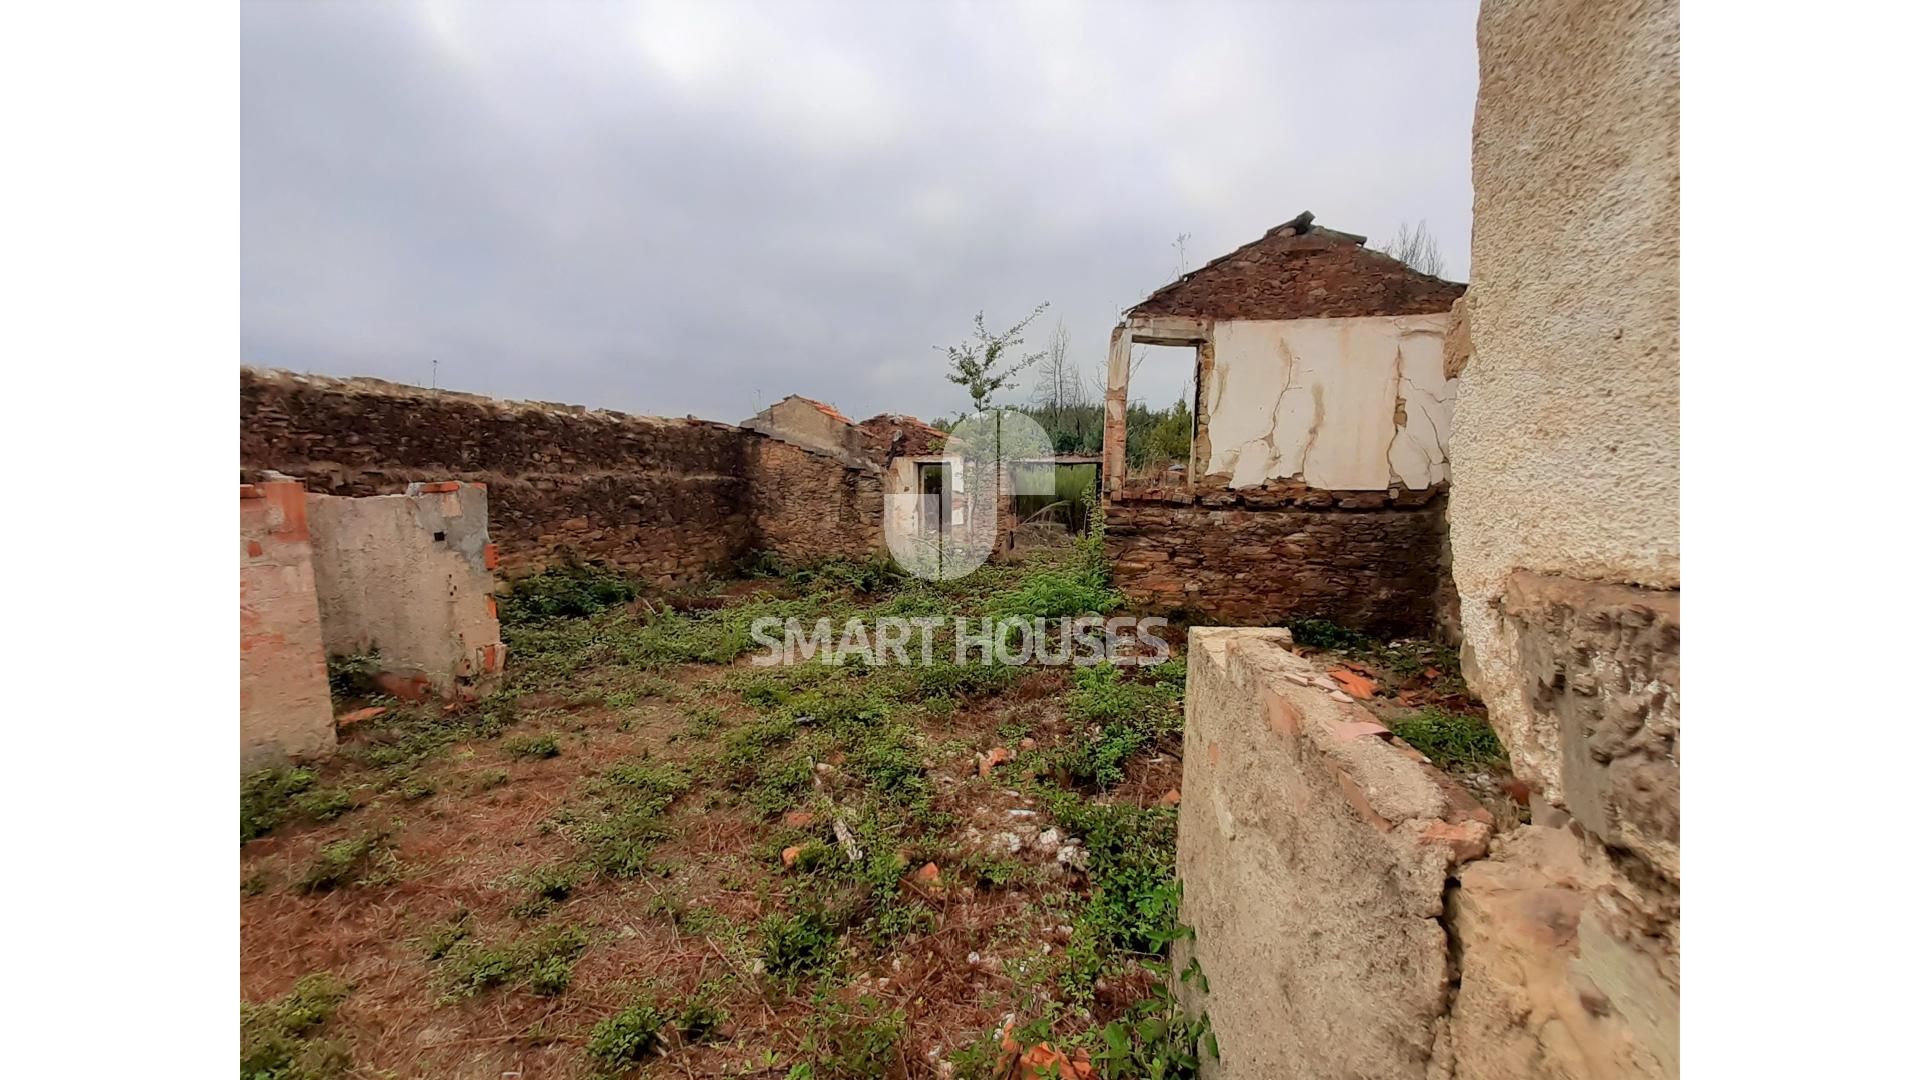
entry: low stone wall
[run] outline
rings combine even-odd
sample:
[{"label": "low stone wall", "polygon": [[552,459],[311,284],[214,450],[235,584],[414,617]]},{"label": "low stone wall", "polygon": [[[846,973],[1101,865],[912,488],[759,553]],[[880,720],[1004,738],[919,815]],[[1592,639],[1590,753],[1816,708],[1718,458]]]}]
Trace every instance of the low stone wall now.
[{"label": "low stone wall", "polygon": [[495,554],[488,535],[487,490],[483,485],[442,482],[410,485],[406,493],[366,498],[307,495],[314,550],[313,562],[327,656],[378,655],[381,686],[390,693],[410,699],[472,697],[486,694],[505,667],[505,645],[501,643],[490,569]]},{"label": "low stone wall", "polygon": [[1197,956],[1206,980],[1181,984],[1186,1007],[1208,1012],[1219,1040],[1220,1059],[1203,1061],[1202,1077],[1236,1080],[1314,1080],[1334,1076],[1389,1078],[1671,1077],[1678,1074],[1678,891],[1653,862],[1614,846],[1576,820],[1546,808],[1529,824],[1495,835],[1490,812],[1410,747],[1391,737],[1366,709],[1313,686],[1319,666],[1292,651],[1285,630],[1200,628],[1191,633],[1178,861],[1183,890],[1182,918],[1196,933],[1175,955],[1176,970]]},{"label": "low stone wall", "polygon": [[297,482],[240,485],[241,762],[243,770],[331,756],[336,745],[304,490]]},{"label": "low stone wall", "polygon": [[546,403],[513,402],[365,379],[339,379],[254,369],[241,369],[241,457],[244,479],[271,470],[304,480],[310,490],[333,495],[369,496],[391,493],[412,482],[453,480],[486,483],[500,571],[510,577],[567,559],[603,564],[661,583],[687,580],[727,568],[758,547],[801,560],[881,550],[879,474],[720,422],[646,417]]},{"label": "low stone wall", "polygon": [[1183,609],[1198,620],[1237,625],[1269,625],[1305,617],[1324,618],[1381,636],[1424,634],[1433,628],[1445,530],[1444,493],[1311,493],[1261,496],[1137,494],[1111,501],[1106,508],[1107,546],[1117,587],[1138,607],[1160,610]]},{"label": "low stone wall", "polygon": [[1194,949],[1211,990],[1205,995],[1188,988],[1189,1005],[1211,1014],[1221,1051],[1213,1076],[1269,1079],[1342,1077],[1426,1080],[1449,1004],[1448,936],[1440,921],[1448,879],[1461,859],[1483,854],[1491,831],[1491,816],[1441,773],[1386,742],[1369,712],[1288,680],[1286,675],[1317,676],[1320,669],[1290,651],[1285,630],[1205,628],[1189,636],[1184,767],[1177,847],[1183,921],[1195,928]]}]

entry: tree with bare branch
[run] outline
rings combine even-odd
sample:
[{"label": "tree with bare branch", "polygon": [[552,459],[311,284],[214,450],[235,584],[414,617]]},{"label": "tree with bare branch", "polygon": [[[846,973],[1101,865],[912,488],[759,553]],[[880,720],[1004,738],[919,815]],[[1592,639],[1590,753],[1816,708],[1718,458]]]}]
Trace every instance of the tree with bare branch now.
[{"label": "tree with bare branch", "polygon": [[1445,271],[1445,264],[1436,240],[1429,231],[1424,218],[1412,228],[1402,221],[1395,236],[1378,249],[1418,272],[1441,277]]}]

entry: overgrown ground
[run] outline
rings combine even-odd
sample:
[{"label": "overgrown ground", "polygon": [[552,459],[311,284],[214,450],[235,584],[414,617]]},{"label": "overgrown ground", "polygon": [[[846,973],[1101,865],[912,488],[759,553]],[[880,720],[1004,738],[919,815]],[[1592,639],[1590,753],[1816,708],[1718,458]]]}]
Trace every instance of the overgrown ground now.
[{"label": "overgrown ground", "polygon": [[[1017,1045],[1081,1052],[1102,1077],[1186,1076],[1207,1042],[1203,1024],[1172,1006],[1161,962],[1177,929],[1173,860],[1184,661],[1137,669],[958,666],[944,634],[929,665],[752,667],[755,617],[1069,615],[1116,610],[1095,541],[942,584],[900,578],[881,565],[830,565],[716,585],[665,604],[594,572],[557,573],[522,583],[500,605],[510,658],[506,688],[483,704],[455,711],[381,701],[388,711],[345,731],[340,755],[325,766],[250,776],[242,803],[242,1076],[520,1076],[1001,1077],[1015,1068],[996,1031],[1010,1014]],[[1429,677],[1424,665],[1404,683],[1444,699],[1455,668]],[[1326,646],[1356,657],[1396,649],[1358,639]],[[342,666],[339,690],[353,697],[353,668]]]}]

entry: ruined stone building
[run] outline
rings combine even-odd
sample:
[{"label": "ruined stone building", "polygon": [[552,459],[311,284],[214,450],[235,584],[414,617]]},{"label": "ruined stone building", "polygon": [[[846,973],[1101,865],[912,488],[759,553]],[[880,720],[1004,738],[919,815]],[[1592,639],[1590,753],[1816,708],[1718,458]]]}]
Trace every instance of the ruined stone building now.
[{"label": "ruined stone building", "polygon": [[[1473,282],[1455,311],[1440,372],[1453,420],[1438,457],[1401,450],[1378,419],[1354,445],[1377,480],[1383,446],[1388,491],[1447,483],[1464,667],[1527,792],[1530,821],[1501,828],[1476,799],[1351,704],[1327,693],[1324,673],[1278,630],[1196,629],[1191,640],[1179,850],[1183,908],[1210,991],[1182,990],[1213,1022],[1223,1056],[1201,1075],[1232,1078],[1675,1077],[1679,1069],[1679,951],[1678,148],[1679,16],[1677,0],[1483,0],[1479,22],[1481,83],[1474,137]],[[1232,494],[1295,473],[1310,486],[1316,471],[1296,453],[1294,406],[1286,403],[1221,438],[1219,416],[1195,457]],[[1197,484],[1191,502],[1135,503],[1113,484],[1115,511],[1156,530],[1206,537],[1248,510],[1207,510],[1208,484]],[[1180,307],[1190,329],[1168,329],[1165,296],[1115,333],[1121,375],[1125,338],[1191,336],[1202,353],[1202,389],[1222,382],[1218,354],[1209,372],[1197,300]],[[1436,358],[1417,344],[1419,371],[1392,397],[1424,403]],[[1435,338],[1439,308],[1406,318],[1401,340]],[[1297,364],[1292,332],[1277,329],[1283,365]],[[1133,585],[1156,570],[1135,555]],[[1273,574],[1301,572],[1275,557]]]},{"label": "ruined stone building", "polygon": [[[1196,621],[1256,625],[1320,616],[1386,634],[1428,630],[1441,584],[1449,444],[1458,375],[1442,354],[1450,307],[1466,287],[1421,273],[1365,245],[1364,237],[1319,226],[1307,212],[1158,290],[1132,308],[1112,334],[1106,395],[1105,468],[1108,531],[1117,584],[1137,603],[1184,611]],[[1189,346],[1195,351],[1192,460],[1179,482],[1155,484],[1127,477],[1126,400],[1134,344]]]}]

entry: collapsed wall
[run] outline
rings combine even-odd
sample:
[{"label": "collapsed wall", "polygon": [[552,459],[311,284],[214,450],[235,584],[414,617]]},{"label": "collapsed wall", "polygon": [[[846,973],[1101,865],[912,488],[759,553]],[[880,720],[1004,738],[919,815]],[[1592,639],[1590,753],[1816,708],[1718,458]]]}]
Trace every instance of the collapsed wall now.
[{"label": "collapsed wall", "polygon": [[308,494],[314,565],[326,656],[378,658],[368,663],[384,691],[410,700],[483,696],[496,684],[505,664],[506,648],[500,639],[491,568],[496,554],[488,533],[487,487],[446,481],[410,484],[405,493],[361,498]]},{"label": "collapsed wall", "polygon": [[[1130,309],[1111,337],[1108,372],[1104,487],[1115,584],[1135,603],[1222,624],[1261,624],[1315,616],[1384,635],[1428,632],[1445,597],[1441,586],[1450,429],[1458,375],[1444,360],[1448,309],[1465,287],[1413,269],[1364,245],[1365,237],[1317,226],[1305,213],[1163,288]],[[1127,477],[1126,411],[1135,344],[1192,347],[1194,360],[1193,428],[1190,458],[1173,478]]]},{"label": "collapsed wall", "polygon": [[1363,706],[1334,697],[1319,666],[1294,652],[1285,630],[1201,628],[1189,638],[1186,734],[1178,844],[1183,920],[1196,932],[1175,957],[1176,970],[1196,956],[1206,980],[1181,983],[1184,1004],[1211,1017],[1221,1057],[1203,1061],[1202,1076],[1254,1080],[1314,1080],[1334,1076],[1401,1078],[1659,1077],[1677,1075],[1677,972],[1666,969],[1656,937],[1677,922],[1677,901],[1644,866],[1623,864],[1605,837],[1553,813],[1496,835],[1491,812],[1411,747],[1391,736]]},{"label": "collapsed wall", "polygon": [[316,759],[332,755],[336,742],[304,489],[295,481],[240,485],[240,636],[241,760],[244,771],[291,759]]},{"label": "collapsed wall", "polygon": [[763,547],[795,560],[864,555],[882,548],[878,473],[722,423],[690,419],[665,419],[545,403],[515,402],[365,379],[340,379],[245,368],[241,371],[241,455],[243,471],[273,470],[302,479],[314,492],[359,496],[387,493],[413,482],[455,479],[486,484],[501,571],[510,577],[569,559],[602,564],[657,582],[685,581],[728,566]]}]

